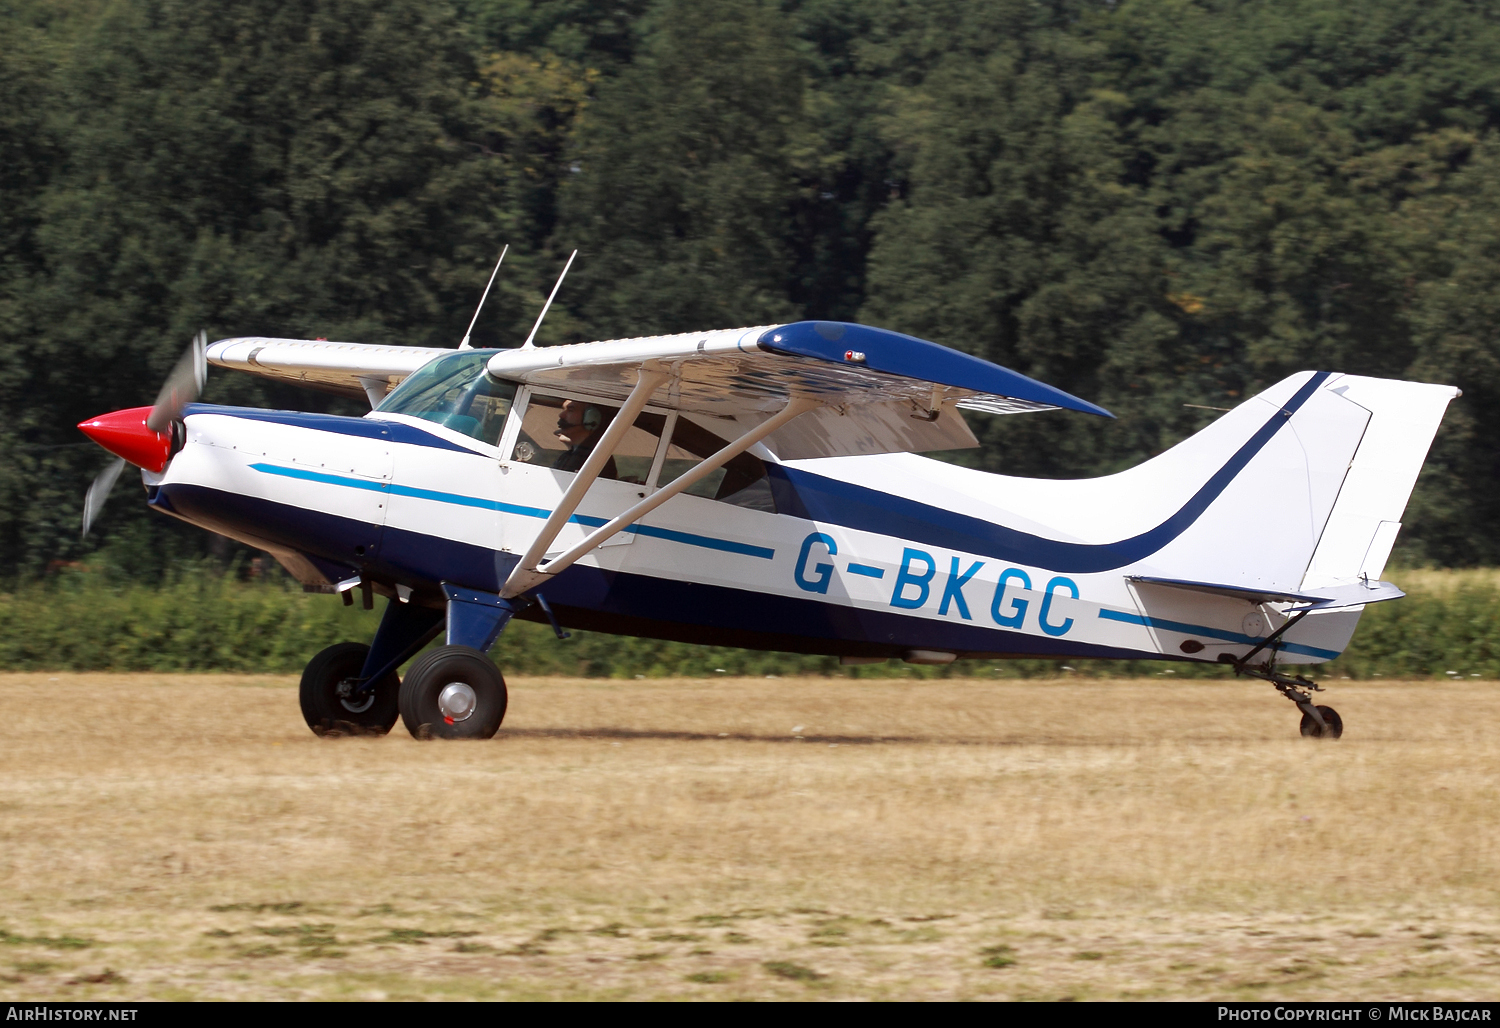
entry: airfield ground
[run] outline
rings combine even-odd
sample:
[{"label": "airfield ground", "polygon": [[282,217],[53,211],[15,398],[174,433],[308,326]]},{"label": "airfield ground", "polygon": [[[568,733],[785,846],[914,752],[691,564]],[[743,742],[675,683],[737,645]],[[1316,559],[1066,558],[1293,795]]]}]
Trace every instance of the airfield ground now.
[{"label": "airfield ground", "polygon": [[1348,735],[1336,744],[1298,738],[1296,712],[1267,686],[1244,682],[711,680],[707,681],[516,680],[503,734],[487,743],[417,743],[400,730],[385,738],[317,739],[302,726],[290,677],[24,674],[0,676],[0,999],[403,998],[1492,998],[1500,992],[1500,690],[1493,682],[1330,683]]}]

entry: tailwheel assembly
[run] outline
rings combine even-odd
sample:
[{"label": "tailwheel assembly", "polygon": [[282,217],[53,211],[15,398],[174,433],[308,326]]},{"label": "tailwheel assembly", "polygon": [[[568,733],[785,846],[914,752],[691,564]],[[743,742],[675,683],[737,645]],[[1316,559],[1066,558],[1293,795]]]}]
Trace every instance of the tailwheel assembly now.
[{"label": "tailwheel assembly", "polygon": [[[1235,675],[1249,675],[1269,682],[1284,696],[1296,704],[1303,714],[1300,725],[1300,732],[1303,737],[1335,739],[1341,738],[1343,731],[1342,719],[1332,707],[1313,704],[1312,693],[1324,691],[1314,681],[1301,675],[1287,675],[1275,670],[1275,655],[1282,637],[1311,613],[1311,609],[1302,609],[1292,614],[1281,627],[1259,643],[1248,653],[1238,659],[1226,654],[1219,658],[1233,664]],[[1264,663],[1252,666],[1248,662],[1258,654],[1268,650],[1268,658]]]},{"label": "tailwheel assembly", "polygon": [[1330,706],[1314,704],[1312,693],[1324,691],[1315,682],[1301,675],[1286,675],[1275,670],[1274,665],[1268,663],[1257,666],[1235,665],[1236,674],[1248,675],[1268,681],[1285,697],[1295,703],[1303,713],[1300,725],[1300,734],[1304,737],[1334,739],[1342,738],[1343,730],[1342,719],[1336,710]]}]

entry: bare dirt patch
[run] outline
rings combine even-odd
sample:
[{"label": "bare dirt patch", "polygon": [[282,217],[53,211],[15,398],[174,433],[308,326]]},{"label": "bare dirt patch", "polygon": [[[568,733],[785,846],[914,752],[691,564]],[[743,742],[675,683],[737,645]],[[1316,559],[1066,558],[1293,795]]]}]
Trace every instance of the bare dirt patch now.
[{"label": "bare dirt patch", "polygon": [[1477,998],[1496,994],[1500,970],[1500,694],[1488,682],[1336,683],[1328,695],[1349,728],[1337,744],[1297,738],[1297,713],[1267,687],[1246,683],[759,680],[663,681],[514,680],[507,727],[490,743],[419,743],[408,737],[317,739],[301,724],[291,677],[29,674],[0,677],[0,998],[1115,998]]}]

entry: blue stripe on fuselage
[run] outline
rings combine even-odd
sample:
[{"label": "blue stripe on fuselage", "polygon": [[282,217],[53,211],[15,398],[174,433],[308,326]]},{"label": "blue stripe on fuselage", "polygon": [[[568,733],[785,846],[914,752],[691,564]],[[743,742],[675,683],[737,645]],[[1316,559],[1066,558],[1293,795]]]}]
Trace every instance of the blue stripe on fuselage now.
[{"label": "blue stripe on fuselage", "polygon": [[[878,609],[859,609],[823,601],[602,569],[576,563],[545,586],[546,595],[565,625],[656,638],[822,654],[857,653],[895,657],[912,648],[942,649],[957,653],[991,656],[1122,659],[1183,659],[1137,650],[1012,632],[968,623],[945,622]],[[496,593],[517,561],[517,556],[425,533],[386,527],[377,557],[352,557],[373,526],[361,522],[272,500],[177,482],[158,487],[158,496],[173,504],[187,520],[251,532],[270,543],[305,552],[310,540],[318,540],[321,558],[356,563],[367,576],[419,586],[434,596],[441,580]]]},{"label": "blue stripe on fuselage", "polygon": [[[542,519],[551,515],[550,510],[460,494],[412,487],[264,463],[254,463],[251,468],[262,473],[351,488],[387,492],[391,494]],[[645,525],[637,524],[625,527],[622,531],[641,536],[661,539],[686,545],[766,559],[774,559],[775,549],[708,536]],[[603,527],[609,519],[576,514],[569,518],[569,522],[592,528]]]},{"label": "blue stripe on fuselage", "polygon": [[[1104,608],[1098,613],[1101,619],[1128,624],[1157,628],[1189,635],[1198,635],[1240,645],[1257,645],[1262,639],[1239,633],[1160,618],[1140,615]],[[1339,651],[1332,651],[1306,645],[1281,641],[1276,648],[1289,652],[1331,660],[1340,656]]]}]

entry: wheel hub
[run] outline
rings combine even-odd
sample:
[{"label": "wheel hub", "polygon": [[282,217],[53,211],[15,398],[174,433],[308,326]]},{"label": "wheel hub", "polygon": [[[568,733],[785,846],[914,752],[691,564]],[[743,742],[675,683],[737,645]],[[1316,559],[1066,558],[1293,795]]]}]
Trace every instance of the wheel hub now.
[{"label": "wheel hub", "polygon": [[356,691],[359,682],[352,679],[344,679],[339,684],[336,691],[341,706],[346,710],[352,713],[363,713],[371,707],[375,700],[374,689],[368,690],[361,694]]},{"label": "wheel hub", "polygon": [[460,682],[451,682],[443,687],[438,696],[438,710],[447,721],[459,722],[467,719],[473,714],[477,706],[477,695],[470,685]]}]

